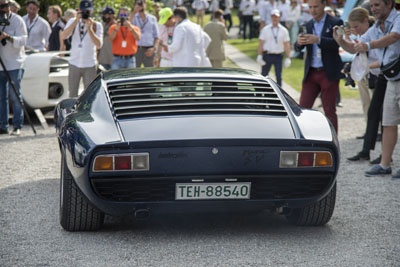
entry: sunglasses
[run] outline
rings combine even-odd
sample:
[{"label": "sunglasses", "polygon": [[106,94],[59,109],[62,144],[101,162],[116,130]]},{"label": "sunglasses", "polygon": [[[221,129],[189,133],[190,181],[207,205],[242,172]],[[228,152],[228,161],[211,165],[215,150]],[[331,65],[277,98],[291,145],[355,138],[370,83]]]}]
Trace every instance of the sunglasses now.
[{"label": "sunglasses", "polygon": [[8,7],[11,5],[8,3],[3,3],[5,4],[0,4],[0,9],[3,9]]}]

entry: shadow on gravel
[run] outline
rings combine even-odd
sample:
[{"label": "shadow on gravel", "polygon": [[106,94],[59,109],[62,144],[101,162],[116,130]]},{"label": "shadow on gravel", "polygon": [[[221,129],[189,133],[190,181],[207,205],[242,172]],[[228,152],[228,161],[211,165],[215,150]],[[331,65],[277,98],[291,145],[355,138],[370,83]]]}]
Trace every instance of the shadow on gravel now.
[{"label": "shadow on gravel", "polygon": [[[105,223],[101,231],[97,232],[78,233],[78,235],[94,235],[99,238],[107,233],[116,235],[116,242],[122,231],[125,235],[132,235],[136,238],[143,236],[151,236],[156,239],[161,237],[174,239],[179,238],[192,238],[199,235],[213,239],[217,236],[245,236],[251,234],[265,234],[270,237],[286,238],[289,233],[295,233],[303,239],[305,237],[300,233],[306,233],[309,238],[325,236],[329,238],[332,233],[330,226],[320,227],[298,227],[290,225],[284,217],[266,211],[258,213],[235,213],[219,214],[215,213],[197,214],[153,214],[146,220],[136,220],[133,216],[117,217],[106,216]],[[50,241],[55,236],[64,236],[76,237],[77,233],[69,233],[63,230],[59,223],[59,179],[47,179],[34,182],[23,183],[0,189],[0,232],[7,234],[18,233],[18,235],[34,236],[38,235]]]},{"label": "shadow on gravel", "polygon": [[15,142],[36,140],[39,139],[56,138],[56,136],[55,132],[53,133],[47,133],[45,134],[39,133],[36,135],[35,136],[32,132],[32,135],[28,135],[24,136],[25,135],[19,136],[9,136],[1,137],[0,140],[0,144],[5,144]]}]

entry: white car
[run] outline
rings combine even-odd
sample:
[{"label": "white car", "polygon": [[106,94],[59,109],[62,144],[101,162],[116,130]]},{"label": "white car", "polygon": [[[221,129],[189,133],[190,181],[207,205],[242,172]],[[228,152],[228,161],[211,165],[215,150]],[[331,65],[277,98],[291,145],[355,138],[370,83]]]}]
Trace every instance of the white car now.
[{"label": "white car", "polygon": [[[55,51],[51,52],[40,52],[27,55],[24,66],[24,75],[21,84],[21,89],[25,104],[27,106],[32,109],[40,109],[53,107],[62,100],[69,97],[68,76],[69,67],[68,58],[64,55],[68,52],[62,51]],[[83,89],[82,83],[78,92],[81,93]]]}]

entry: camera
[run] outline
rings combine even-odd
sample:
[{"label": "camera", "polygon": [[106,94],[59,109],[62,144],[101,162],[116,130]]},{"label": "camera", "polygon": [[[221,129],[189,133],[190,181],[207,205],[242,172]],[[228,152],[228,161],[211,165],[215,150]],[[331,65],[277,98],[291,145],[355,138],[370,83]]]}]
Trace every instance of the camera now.
[{"label": "camera", "polygon": [[126,18],[124,17],[120,17],[120,22],[122,27],[123,26],[125,22]]},{"label": "camera", "polygon": [[143,6],[143,1],[142,0],[138,0],[137,3],[137,5],[142,6]]},{"label": "camera", "polygon": [[0,11],[0,26],[9,26],[10,24],[9,20],[6,13],[4,11]]},{"label": "camera", "polygon": [[343,68],[343,72],[345,76],[344,81],[345,79],[345,86],[350,86],[354,87],[356,86],[355,82],[351,77],[350,73],[351,69],[351,63],[347,62],[348,63],[345,63]]},{"label": "camera", "polygon": [[90,16],[90,10],[86,10],[82,11],[82,19],[88,19]]}]

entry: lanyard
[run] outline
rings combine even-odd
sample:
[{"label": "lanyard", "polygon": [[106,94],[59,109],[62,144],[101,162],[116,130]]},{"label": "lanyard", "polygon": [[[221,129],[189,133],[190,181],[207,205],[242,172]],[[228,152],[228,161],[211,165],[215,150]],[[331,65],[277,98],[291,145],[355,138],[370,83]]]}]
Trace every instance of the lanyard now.
[{"label": "lanyard", "polygon": [[[8,18],[8,21],[12,20],[11,19],[12,13],[11,11],[10,14]],[[7,26],[8,25],[4,25],[1,31],[3,32]]]},{"label": "lanyard", "polygon": [[81,22],[79,22],[79,29],[80,43],[79,47],[82,47],[82,44],[83,40],[85,37],[87,33],[87,30],[83,31],[83,30],[85,26],[85,24],[81,25]]},{"label": "lanyard", "polygon": [[138,17],[138,21],[140,28],[141,32],[143,32],[143,30],[148,21],[148,17],[146,15],[146,19],[143,25],[142,24],[142,20],[139,14]]},{"label": "lanyard", "polygon": [[[28,38],[30,34],[30,33],[32,29],[35,25],[37,22],[39,17],[37,16],[35,20],[28,29]],[[27,17],[27,21],[29,21],[29,17]]]},{"label": "lanyard", "polygon": [[[121,29],[122,36],[125,41],[126,39],[128,30],[126,26],[121,26],[120,30]],[[125,32],[124,30],[125,28]]]},{"label": "lanyard", "polygon": [[271,31],[272,33],[276,44],[278,44],[278,40],[279,30],[279,25],[278,25],[276,33],[276,36],[273,29],[275,28],[273,27],[271,27]]}]

